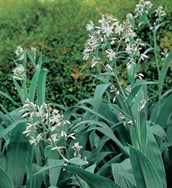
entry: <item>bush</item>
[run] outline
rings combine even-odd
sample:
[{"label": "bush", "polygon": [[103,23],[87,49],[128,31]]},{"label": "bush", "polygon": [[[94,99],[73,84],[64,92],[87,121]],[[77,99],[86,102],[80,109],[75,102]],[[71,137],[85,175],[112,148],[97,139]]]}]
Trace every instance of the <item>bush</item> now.
[{"label": "bush", "polygon": [[[0,25],[1,30],[0,35],[0,82],[1,80],[0,90],[7,92],[11,95],[13,95],[15,100],[19,101],[15,92],[11,86],[11,79],[9,75],[13,65],[11,57],[14,57],[14,51],[18,45],[28,48],[32,46],[36,47],[38,51],[42,51],[44,55],[44,62],[49,71],[49,74],[47,82],[48,90],[46,94],[50,101],[70,105],[74,104],[76,99],[81,99],[90,96],[95,86],[93,79],[89,74],[96,73],[95,70],[90,69],[86,65],[91,63],[83,60],[84,41],[86,40],[86,34],[85,27],[89,20],[95,21],[102,15],[100,14],[108,12],[114,15],[121,20],[124,19],[129,10],[132,12],[137,1],[129,1],[125,0],[121,4],[119,0],[113,3],[109,0],[104,1],[100,3],[96,0],[92,1],[81,1],[77,0],[69,2],[68,0],[50,2],[46,1],[43,3],[35,0],[29,1],[19,1],[21,0],[12,1],[8,0],[10,3],[2,2],[0,3],[3,8]],[[164,26],[159,35],[159,42],[162,48],[169,46],[171,38],[171,28]],[[161,3],[169,13],[171,11],[170,0],[165,3],[162,0],[157,2],[156,6]],[[152,37],[145,27],[139,33],[146,33],[141,37],[145,39]],[[152,73],[155,69],[149,69],[149,64],[144,64],[144,68],[150,77],[154,75]],[[9,109],[12,107],[10,102],[0,96],[3,105]],[[126,73],[122,68],[118,68],[121,73],[121,83],[123,83]],[[167,83],[171,83],[170,74],[167,78]],[[167,18],[171,21],[171,15]]]}]

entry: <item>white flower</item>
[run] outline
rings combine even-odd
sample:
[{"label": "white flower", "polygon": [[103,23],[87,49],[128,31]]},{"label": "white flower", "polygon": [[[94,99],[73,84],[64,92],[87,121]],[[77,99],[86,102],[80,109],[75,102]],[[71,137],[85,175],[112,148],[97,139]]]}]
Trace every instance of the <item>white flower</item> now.
[{"label": "white flower", "polygon": [[139,4],[137,4],[135,10],[136,14],[135,18],[136,17],[143,15],[144,13],[148,14],[149,11],[153,5],[150,1],[148,1],[140,0]]},{"label": "white flower", "polygon": [[120,35],[124,30],[123,26],[121,25],[123,24],[117,24],[115,28],[115,33]]},{"label": "white flower", "polygon": [[59,140],[59,135],[57,134],[53,134],[49,137],[52,137],[47,139],[52,143],[52,141],[55,142]]},{"label": "white flower", "polygon": [[140,59],[143,60],[148,59],[148,56],[145,54],[140,54]]},{"label": "white flower", "polygon": [[38,144],[42,138],[42,133],[41,133],[39,134],[38,134],[36,138],[35,138],[31,136],[31,140],[29,140],[29,142],[32,146],[32,143],[34,145],[38,145]]},{"label": "white flower", "polygon": [[87,24],[86,29],[86,30],[90,32],[93,31],[95,26],[93,22],[91,21]]},{"label": "white flower", "polygon": [[91,68],[92,68],[98,63],[100,63],[100,58],[93,57],[95,58],[92,59],[92,63]]},{"label": "white flower", "polygon": [[144,109],[145,106],[147,102],[144,98],[141,102],[140,106],[138,107],[138,111],[142,111],[140,110]]},{"label": "white flower", "polygon": [[87,48],[85,48],[83,54],[84,54],[83,59],[86,60],[88,59],[92,51],[91,49]]},{"label": "white flower", "polygon": [[164,11],[162,6],[160,6],[155,10],[156,14],[155,15],[160,18],[166,15],[166,12]]},{"label": "white flower", "polygon": [[22,61],[24,58],[24,49],[20,46],[18,46],[15,52],[16,55],[18,59],[16,60]]},{"label": "white flower", "polygon": [[67,138],[67,136],[66,132],[62,130],[60,136],[66,138]]},{"label": "white flower", "polygon": [[132,52],[132,47],[130,43],[128,44],[127,45],[125,49],[125,50],[127,54],[131,54]]},{"label": "white flower", "polygon": [[108,64],[106,64],[106,68],[110,70],[111,71],[115,70]]},{"label": "white flower", "polygon": [[36,124],[37,126],[37,122],[35,123],[31,124],[33,123],[27,123],[27,126],[25,131],[23,131],[23,134],[27,134],[25,135],[28,136],[35,132],[36,132],[37,129]]},{"label": "white flower", "polygon": [[135,78],[139,78],[141,81],[144,76],[142,73],[138,73],[140,74],[136,74],[135,77]]},{"label": "white flower", "polygon": [[163,57],[162,56],[162,60],[163,60],[167,58],[169,54],[166,48],[163,53],[162,51],[161,53]]},{"label": "white flower", "polygon": [[26,71],[25,70],[24,66],[21,64],[17,66],[13,71],[13,78],[17,80],[24,80],[25,78]]},{"label": "white flower", "polygon": [[68,135],[68,138],[71,138],[75,140],[77,138],[73,135],[75,135],[75,133],[72,133]]},{"label": "white flower", "polygon": [[118,116],[119,119],[124,119],[126,117],[121,113],[119,113]]},{"label": "white flower", "polygon": [[116,53],[111,49],[107,49],[109,50],[106,50],[107,57],[109,60],[110,61],[111,61],[116,58]]},{"label": "white flower", "polygon": [[131,86],[130,85],[125,88],[127,94],[128,96],[131,92]]},{"label": "white flower", "polygon": [[59,110],[55,109],[54,109],[52,113],[52,116],[50,117],[50,121],[53,125],[54,124],[56,123],[57,124],[62,121],[63,118],[59,112]]},{"label": "white flower", "polygon": [[104,33],[105,33],[108,38],[113,32],[114,27],[112,24],[111,26],[108,24],[103,24],[101,28],[103,32]]},{"label": "white flower", "polygon": [[108,14],[104,14],[103,16],[102,14],[102,17],[98,22],[102,24],[105,23],[110,23],[115,22],[118,20],[112,17],[112,16]]},{"label": "white flower", "polygon": [[79,142],[74,143],[74,146],[71,147],[76,151],[77,149],[77,151],[83,148],[83,146],[79,145]]}]

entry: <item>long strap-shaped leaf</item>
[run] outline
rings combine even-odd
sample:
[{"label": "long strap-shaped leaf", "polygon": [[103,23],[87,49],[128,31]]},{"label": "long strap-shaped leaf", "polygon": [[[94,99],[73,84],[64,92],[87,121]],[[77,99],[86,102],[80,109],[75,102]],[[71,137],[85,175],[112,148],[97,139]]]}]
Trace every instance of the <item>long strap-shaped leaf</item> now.
[{"label": "long strap-shaped leaf", "polygon": [[26,167],[26,159],[27,153],[29,150],[29,145],[28,140],[24,134],[23,136],[23,132],[26,128],[26,124],[21,122],[21,123],[17,125],[11,134],[9,142],[8,147],[6,154],[6,166],[7,171],[11,178],[15,186],[19,187],[23,185],[24,177],[25,179]]},{"label": "long strap-shaped leaf", "polygon": [[33,102],[33,101],[35,97],[35,95],[37,84],[40,71],[40,67],[41,66],[37,65],[35,74],[34,75],[31,82],[29,90],[29,97],[28,95],[29,100]]},{"label": "long strap-shaped leaf", "polygon": [[7,173],[1,168],[0,169],[0,188],[13,188],[14,187],[12,181]]},{"label": "long strap-shaped leaf", "polygon": [[37,93],[37,105],[40,105],[44,103],[45,101],[45,91],[46,79],[47,69],[41,69],[38,80]]},{"label": "long strap-shaped leaf", "polygon": [[[74,166],[63,166],[63,168],[77,175],[82,179],[87,182],[90,187],[93,188],[120,188],[116,183],[111,180],[110,180],[106,178],[89,172],[78,167]],[[46,170],[48,170],[52,168],[60,167],[62,167],[57,165],[53,165],[48,167],[44,167],[36,174],[38,174]]]},{"label": "long strap-shaped leaf", "polygon": [[[163,161],[161,156],[161,152],[159,147],[153,134],[151,131],[148,131],[148,141],[146,154],[147,156],[150,160],[154,166],[158,174],[161,178],[161,180],[163,184],[163,188],[166,188],[167,184],[166,186],[166,178],[164,166]],[[151,130],[150,128],[149,130]]]},{"label": "long strap-shaped leaf", "polygon": [[161,180],[161,178],[158,174],[156,170],[151,162],[142,152],[137,149],[133,147],[130,147],[130,158],[133,169],[134,174],[136,181],[137,188],[163,188],[163,184]]}]

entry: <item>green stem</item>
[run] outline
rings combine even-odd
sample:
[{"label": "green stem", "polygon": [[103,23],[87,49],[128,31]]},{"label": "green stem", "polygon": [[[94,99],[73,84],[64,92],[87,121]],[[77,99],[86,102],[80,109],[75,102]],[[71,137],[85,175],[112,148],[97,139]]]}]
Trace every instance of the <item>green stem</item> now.
[{"label": "green stem", "polygon": [[158,59],[157,48],[156,34],[156,32],[154,29],[153,33],[154,47],[154,54],[157,68],[158,74],[159,77],[160,75],[160,71]]}]

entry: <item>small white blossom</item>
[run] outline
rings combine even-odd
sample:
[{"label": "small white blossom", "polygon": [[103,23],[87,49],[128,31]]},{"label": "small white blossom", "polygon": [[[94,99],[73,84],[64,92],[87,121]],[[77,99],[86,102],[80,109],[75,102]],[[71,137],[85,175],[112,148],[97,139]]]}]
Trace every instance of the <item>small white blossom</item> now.
[{"label": "small white blossom", "polygon": [[55,142],[59,140],[59,135],[57,134],[53,134],[49,136],[51,137],[47,139],[50,141],[51,144],[53,140],[54,143]]},{"label": "small white blossom", "polygon": [[142,111],[140,110],[144,109],[145,106],[147,102],[144,98],[141,102],[140,106],[138,107],[138,111]]},{"label": "small white blossom", "polygon": [[124,119],[126,117],[121,113],[119,113],[118,116],[119,119]]},{"label": "small white blossom", "polygon": [[106,64],[106,68],[111,71],[115,70],[108,64]]},{"label": "small white blossom", "polygon": [[140,54],[140,59],[143,60],[150,58],[145,54]]},{"label": "small white blossom", "polygon": [[166,15],[166,12],[164,11],[162,6],[160,6],[155,10],[156,14],[155,15],[159,18],[160,18]]},{"label": "small white blossom", "polygon": [[101,58],[96,58],[95,56],[92,60],[92,63],[91,68],[92,68],[97,64],[101,62],[100,59]]},{"label": "small white blossom", "polygon": [[125,88],[127,94],[128,96],[131,92],[131,86],[130,85]]},{"label": "small white blossom", "polygon": [[15,52],[16,55],[18,59],[16,60],[22,61],[24,58],[24,49],[20,46],[18,46]]},{"label": "small white blossom", "polygon": [[79,145],[79,142],[74,143],[74,146],[71,147],[75,150],[79,150],[83,148],[83,146]]},{"label": "small white blossom", "polygon": [[113,32],[114,27],[112,24],[111,26],[108,24],[104,24],[101,29],[102,29],[103,33],[105,33],[108,38]]},{"label": "small white blossom", "polygon": [[68,135],[68,138],[71,138],[75,140],[77,138],[73,135],[75,135],[75,133],[72,133]]},{"label": "small white blossom", "polygon": [[26,71],[23,65],[21,64],[17,66],[13,71],[13,78],[17,80],[24,80],[25,79]]},{"label": "small white blossom", "polygon": [[111,60],[116,59],[116,53],[111,49],[107,49],[109,50],[106,50],[107,58],[110,60],[108,61],[113,61]]},{"label": "small white blossom", "polygon": [[74,149],[72,150],[76,151],[74,153],[75,158],[76,156],[81,157],[80,150],[84,147],[80,145],[79,146],[79,142],[77,142],[73,145],[75,146],[70,147]]},{"label": "small white blossom", "polygon": [[167,49],[165,49],[164,52],[161,52],[162,56],[163,56],[162,59],[163,60],[167,58],[169,54]]},{"label": "small white blossom", "polygon": [[135,17],[141,16],[145,13],[148,14],[148,13],[152,7],[154,5],[149,1],[140,0],[139,4],[137,4],[135,10],[136,16]]},{"label": "small white blossom", "polygon": [[65,131],[63,130],[62,129],[60,136],[66,138],[67,138],[67,135]]},{"label": "small white blossom", "polygon": [[141,73],[138,74],[137,75],[136,73],[135,78],[139,78],[141,81],[143,79],[144,75]]},{"label": "small white blossom", "polygon": [[91,32],[92,31],[93,31],[95,26],[93,22],[91,20],[87,25],[86,27],[87,31]]},{"label": "small white blossom", "polygon": [[29,136],[33,133],[37,131],[37,126],[36,128],[37,123],[38,122],[31,124],[33,123],[27,123],[27,126],[25,131],[23,131],[23,134],[26,134],[24,135]]},{"label": "small white blossom", "polygon": [[121,25],[123,24],[117,24],[115,28],[115,34],[116,34],[120,35],[124,30],[123,26]]},{"label": "small white blossom", "polygon": [[42,138],[42,133],[41,133],[39,134],[38,134],[36,138],[35,138],[31,136],[31,140],[30,138],[29,142],[31,145],[35,145],[35,146],[39,144],[39,143]]}]

